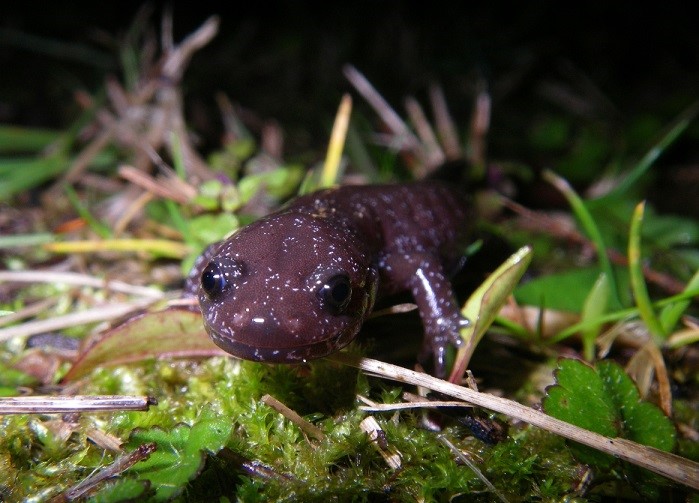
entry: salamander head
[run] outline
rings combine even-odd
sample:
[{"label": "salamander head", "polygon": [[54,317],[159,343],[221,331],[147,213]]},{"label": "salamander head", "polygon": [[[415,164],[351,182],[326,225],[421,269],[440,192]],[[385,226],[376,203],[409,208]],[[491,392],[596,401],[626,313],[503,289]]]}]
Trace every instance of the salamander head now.
[{"label": "salamander head", "polygon": [[206,329],[217,345],[234,356],[251,360],[284,363],[294,363],[325,356],[343,347],[353,339],[374,303],[378,274],[364,243],[349,231],[338,227],[336,223],[317,216],[289,212],[276,214],[249,225],[228,239],[202,270],[198,295]]}]

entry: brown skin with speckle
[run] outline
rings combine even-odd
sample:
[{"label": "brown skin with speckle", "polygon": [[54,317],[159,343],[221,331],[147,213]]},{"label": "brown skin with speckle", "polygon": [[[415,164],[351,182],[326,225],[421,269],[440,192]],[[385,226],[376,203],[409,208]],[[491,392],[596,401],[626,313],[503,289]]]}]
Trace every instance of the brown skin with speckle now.
[{"label": "brown skin with speckle", "polygon": [[325,356],[347,345],[355,336],[372,309],[377,296],[406,291],[411,292],[418,307],[425,330],[425,353],[433,354],[436,374],[443,374],[445,349],[451,344],[460,345],[459,328],[467,322],[460,316],[448,276],[458,268],[470,231],[472,218],[468,203],[460,193],[438,182],[417,182],[409,184],[368,186],[346,186],[321,191],[297,198],[282,209],[245,227],[222,243],[212,245],[198,261],[190,274],[186,290],[198,296],[206,328],[215,343],[234,356],[251,360],[284,363],[296,363]]}]

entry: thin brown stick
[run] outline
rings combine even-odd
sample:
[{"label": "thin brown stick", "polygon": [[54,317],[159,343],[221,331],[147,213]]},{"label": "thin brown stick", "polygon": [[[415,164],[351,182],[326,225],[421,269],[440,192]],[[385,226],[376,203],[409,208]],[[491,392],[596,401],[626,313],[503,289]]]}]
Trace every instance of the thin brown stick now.
[{"label": "thin brown stick", "polygon": [[386,463],[391,469],[396,470],[400,469],[402,465],[401,454],[395,447],[389,444],[384,431],[373,416],[367,416],[360,424],[360,428],[367,434],[372,444],[382,457]]},{"label": "thin brown stick", "polygon": [[173,174],[164,178],[156,178],[138,169],[128,165],[123,165],[119,167],[118,173],[121,177],[157,196],[175,201],[182,204],[186,203],[195,196],[197,192],[195,188],[179,179]]},{"label": "thin brown stick", "polygon": [[128,314],[145,308],[158,300],[153,298],[127,303],[116,303],[52,318],[27,322],[20,325],[13,326],[0,329],[0,341],[4,341],[14,337],[25,336],[29,336],[41,333],[58,330],[73,326],[109,320],[122,317]]},{"label": "thin brown stick", "polygon": [[141,445],[134,451],[123,455],[119,457],[111,464],[86,478],[79,483],[73,486],[60,495],[52,499],[51,503],[74,501],[86,495],[93,490],[100,484],[107,480],[119,475],[138,462],[147,459],[157,448],[156,443],[147,443]]},{"label": "thin brown stick", "polygon": [[426,151],[427,161],[421,172],[416,173],[416,178],[422,178],[443,163],[446,158],[444,152],[439,144],[437,137],[422,108],[415,98],[409,96],[405,101],[405,108],[416,131]]},{"label": "thin brown stick", "polygon": [[32,303],[17,311],[10,314],[0,316],[0,327],[32,317],[50,308],[59,302],[59,299],[55,297],[51,297]]},{"label": "thin brown stick", "polygon": [[146,411],[152,405],[157,403],[152,397],[142,396],[96,395],[95,396],[73,395],[71,396],[37,396],[15,397],[0,397],[0,415],[19,414],[44,414],[116,411]]},{"label": "thin brown stick", "polygon": [[0,271],[0,282],[46,283],[85,286],[97,288],[102,288],[109,291],[122,293],[155,299],[165,298],[163,292],[154,288],[128,284],[124,282],[116,280],[108,280],[84,274],[68,272],[63,272],[40,270],[34,270],[30,271]]},{"label": "thin brown stick", "polygon": [[374,109],[391,133],[400,140],[400,144],[402,148],[412,152],[424,161],[426,156],[420,143],[417,138],[410,130],[406,124],[390,105],[386,101],[361,72],[351,65],[346,65],[343,70],[346,77],[355,88]]},{"label": "thin brown stick", "polygon": [[261,397],[261,401],[281,414],[299,427],[304,432],[310,436],[318,440],[323,440],[325,436],[322,430],[303,418],[297,413],[275,398],[268,394]]}]

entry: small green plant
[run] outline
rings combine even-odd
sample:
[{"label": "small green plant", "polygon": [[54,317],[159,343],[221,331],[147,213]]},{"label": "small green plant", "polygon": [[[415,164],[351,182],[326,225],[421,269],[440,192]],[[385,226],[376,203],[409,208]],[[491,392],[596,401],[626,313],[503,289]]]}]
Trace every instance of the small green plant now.
[{"label": "small green plant", "polygon": [[[641,399],[635,384],[619,365],[611,361],[599,361],[594,368],[578,360],[562,359],[555,374],[557,383],[547,389],[547,395],[543,402],[544,410],[554,417],[610,438],[625,438],[669,453],[674,449],[676,441],[676,430],[669,418],[656,406]],[[572,448],[576,457],[599,472],[622,478],[629,476],[658,484],[659,480],[647,473],[641,475],[639,469],[593,449],[573,443]]]}]

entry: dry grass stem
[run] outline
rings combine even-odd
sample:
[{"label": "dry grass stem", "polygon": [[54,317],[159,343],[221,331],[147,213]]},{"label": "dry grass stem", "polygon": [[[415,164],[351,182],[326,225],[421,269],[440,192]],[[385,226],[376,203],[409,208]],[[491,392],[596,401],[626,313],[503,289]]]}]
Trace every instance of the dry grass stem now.
[{"label": "dry grass stem", "polygon": [[123,281],[103,279],[83,274],[70,272],[60,272],[40,270],[32,271],[0,271],[0,282],[46,283],[71,285],[101,288],[109,291],[150,298],[155,300],[164,298],[164,293],[158,289],[135,285],[128,284]]},{"label": "dry grass stem", "polygon": [[374,109],[393,136],[397,139],[400,150],[407,150],[415,155],[424,162],[427,157],[422,146],[417,138],[410,130],[403,120],[378,92],[368,80],[353,65],[346,65],[343,70],[346,77],[355,88]]},{"label": "dry grass stem", "polygon": [[427,119],[422,108],[415,98],[409,96],[405,101],[405,108],[426,152],[426,163],[421,172],[415,172],[416,178],[422,178],[439,166],[446,160],[445,154],[440,145],[436,135],[431,125]]},{"label": "dry grass stem", "polygon": [[317,427],[302,417],[297,413],[275,398],[268,394],[261,397],[261,401],[281,414],[286,418],[299,427],[303,432],[317,440],[323,440],[325,437],[324,433]]},{"label": "dry grass stem", "polygon": [[145,411],[157,402],[152,398],[147,396],[138,396],[98,395],[92,396],[75,395],[71,396],[37,396],[15,397],[0,397],[0,414],[53,414],[114,411]]},{"label": "dry grass stem", "polygon": [[149,299],[141,300],[128,303],[113,303],[103,306],[65,315],[43,320],[37,320],[14,326],[0,329],[0,341],[5,341],[15,337],[29,336],[47,332],[60,330],[74,326],[105,321],[116,319],[138,311],[144,309],[155,302],[160,299]]},{"label": "dry grass stem", "polygon": [[379,452],[386,463],[391,469],[396,470],[402,467],[401,454],[397,449],[389,444],[384,431],[373,416],[367,416],[360,424],[360,428],[367,434],[375,449]]},{"label": "dry grass stem", "polygon": [[501,502],[508,503],[508,501],[495,487],[485,476],[477,466],[470,460],[468,456],[461,451],[450,441],[441,434],[437,436],[441,442],[448,447],[455,456],[465,465],[469,467],[492,493],[496,495]]},{"label": "dry grass stem", "polygon": [[435,84],[430,87],[429,94],[437,128],[447,160],[457,160],[463,158],[463,150],[459,141],[456,126],[449,112],[445,97],[441,86]]}]

